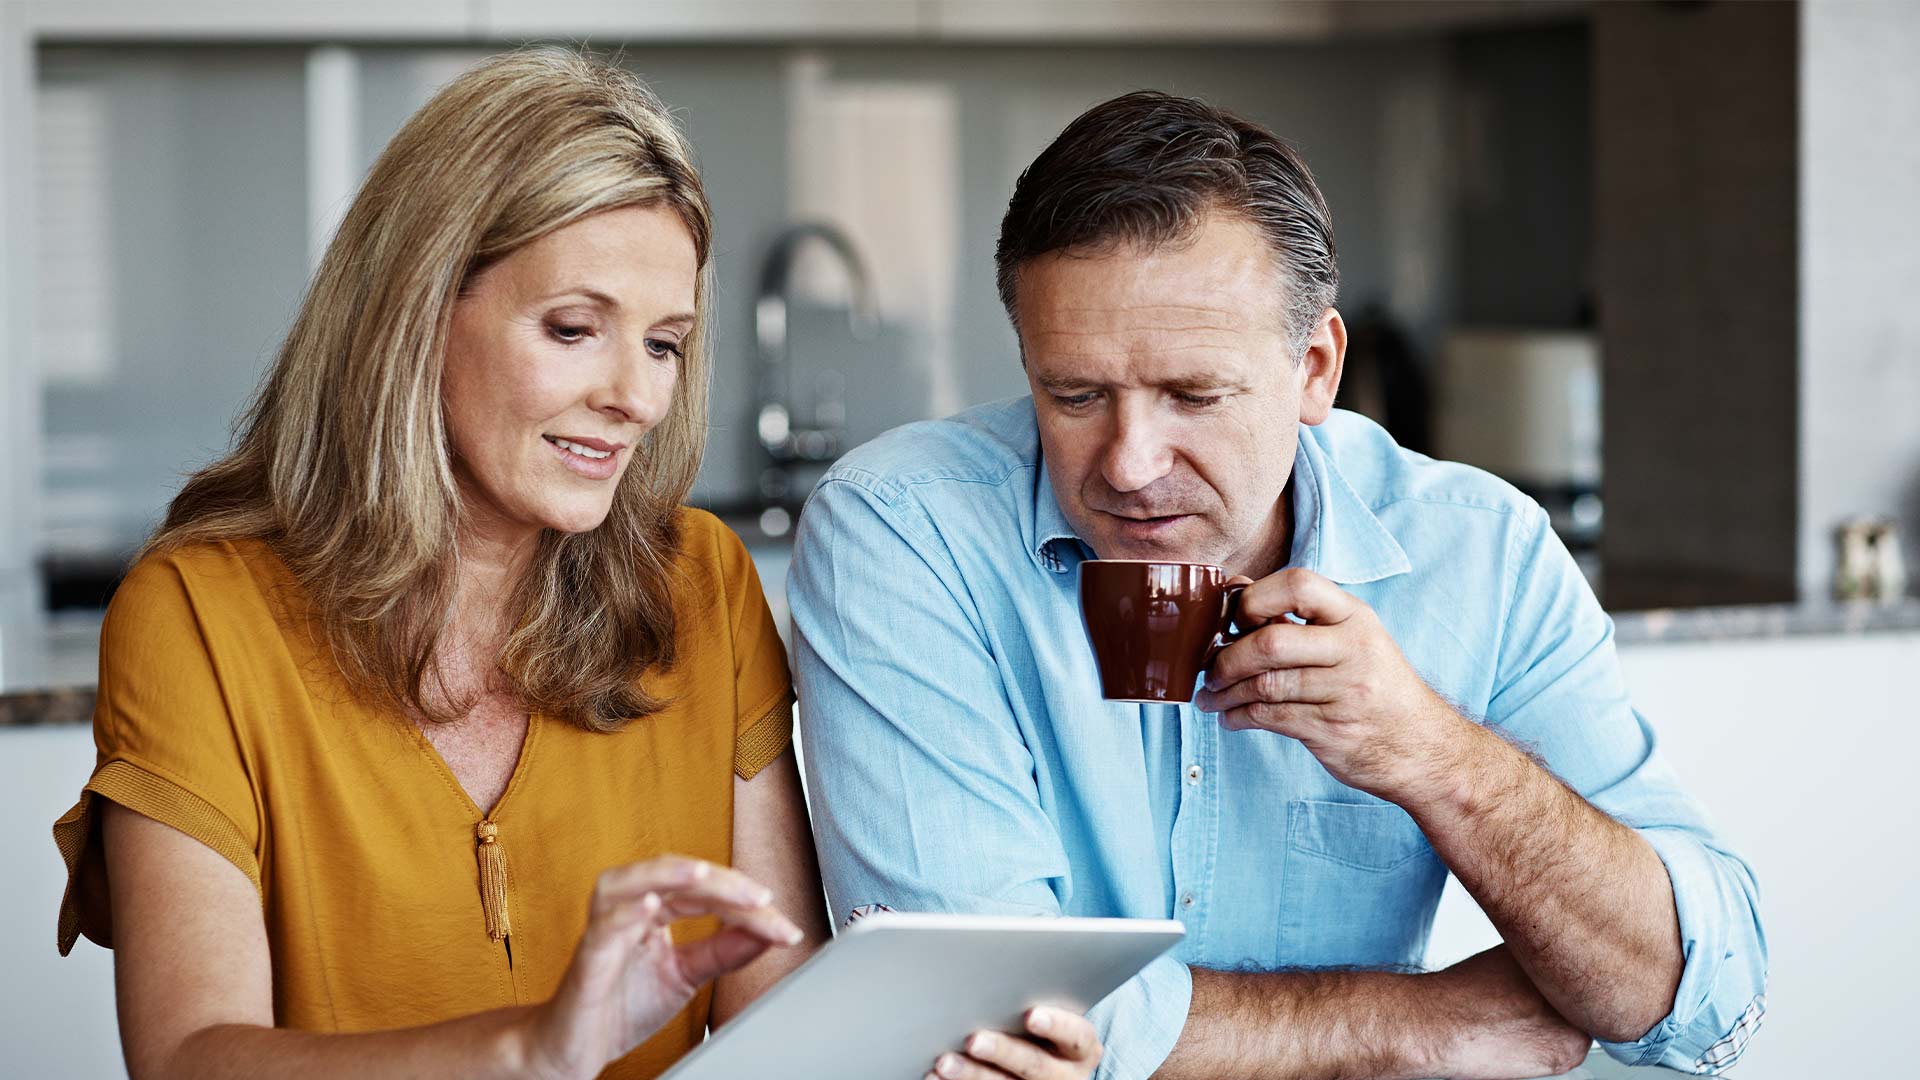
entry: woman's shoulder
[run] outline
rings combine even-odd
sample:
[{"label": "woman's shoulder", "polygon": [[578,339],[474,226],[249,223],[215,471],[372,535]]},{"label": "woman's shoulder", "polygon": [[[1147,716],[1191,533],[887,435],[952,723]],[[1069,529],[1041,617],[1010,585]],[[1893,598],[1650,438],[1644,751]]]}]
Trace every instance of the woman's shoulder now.
[{"label": "woman's shoulder", "polygon": [[745,544],[735,532],[710,511],[682,505],[677,511],[675,523],[678,540],[678,555],[684,571],[707,592],[725,594],[739,591],[753,572],[753,563]]},{"label": "woman's shoulder", "polygon": [[107,611],[110,622],[163,620],[190,615],[197,620],[220,618],[221,614],[256,610],[265,613],[264,597],[291,583],[283,563],[264,540],[251,538],[190,542],[147,552],[135,562],[115,590]]},{"label": "woman's shoulder", "polygon": [[711,511],[684,505],[676,508],[675,525],[680,537],[680,547],[684,555],[694,556],[704,554],[709,558],[736,555],[746,557],[745,544],[738,535]]}]

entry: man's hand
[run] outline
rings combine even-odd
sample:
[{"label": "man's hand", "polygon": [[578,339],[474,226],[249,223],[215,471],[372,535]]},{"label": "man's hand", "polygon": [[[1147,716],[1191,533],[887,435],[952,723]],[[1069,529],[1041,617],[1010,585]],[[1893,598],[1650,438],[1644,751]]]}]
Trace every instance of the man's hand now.
[{"label": "man's hand", "polygon": [[[1266,623],[1220,653],[1208,670],[1205,687],[1193,702],[1199,709],[1222,713],[1221,725],[1234,730],[1260,728],[1299,740],[1340,782],[1394,802],[1410,787],[1449,775],[1448,755],[1465,720],[1430,689],[1406,659],[1373,610],[1319,574],[1289,568],[1248,585],[1241,599],[1243,621]],[[1289,613],[1307,621],[1304,626],[1284,619]]]},{"label": "man's hand", "polygon": [[1040,1006],[1028,1010],[1023,1019],[1029,1037],[1021,1038],[990,1030],[975,1031],[965,1042],[962,1053],[942,1054],[922,1080],[1084,1080],[1091,1076],[1103,1055],[1103,1046],[1092,1023],[1079,1013],[1058,1007]]}]

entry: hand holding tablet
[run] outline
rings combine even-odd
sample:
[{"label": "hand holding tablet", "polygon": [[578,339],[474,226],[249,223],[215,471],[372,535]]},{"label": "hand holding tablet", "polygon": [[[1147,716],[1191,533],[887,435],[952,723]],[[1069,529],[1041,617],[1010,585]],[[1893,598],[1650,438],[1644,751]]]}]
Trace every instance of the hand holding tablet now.
[{"label": "hand holding tablet", "polygon": [[[1002,1032],[995,1049],[1015,1053],[1034,1006],[1046,1005],[1081,1014],[1180,941],[1185,929],[1178,921],[884,913],[861,919],[680,1062],[662,1080],[717,1080],[760,1075],[844,1078],[848,1080],[908,1080],[923,1076],[942,1055],[961,1052],[974,1032]],[[1053,1020],[1057,1011],[1041,1008],[1036,1014]]]}]

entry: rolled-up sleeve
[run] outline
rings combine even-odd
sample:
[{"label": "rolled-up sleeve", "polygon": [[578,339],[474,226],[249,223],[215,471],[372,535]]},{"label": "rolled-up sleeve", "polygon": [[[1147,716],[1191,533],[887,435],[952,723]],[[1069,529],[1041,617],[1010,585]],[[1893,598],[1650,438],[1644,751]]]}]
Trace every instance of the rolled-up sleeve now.
[{"label": "rolled-up sleeve", "polygon": [[[1023,737],[972,594],[933,522],[909,499],[885,498],[881,482],[843,471],[817,489],[803,515],[787,589],[793,619],[803,758],[824,883],[836,922],[843,924],[854,910],[878,904],[905,911],[1057,915],[1072,892],[1071,868],[1057,827],[1042,801],[1032,751]],[[1126,1080],[1148,1077],[1170,1052],[1185,1023],[1191,992],[1190,972],[1182,963],[1162,957],[1089,1012],[1108,1050],[1098,1076]]]},{"label": "rolled-up sleeve", "polygon": [[1671,1012],[1637,1041],[1600,1044],[1616,1061],[1714,1074],[1734,1063],[1764,1015],[1768,959],[1753,870],[1720,838],[1703,807],[1682,788],[1649,723],[1629,705],[1608,618],[1560,541],[1538,512],[1514,533],[1509,617],[1500,652],[1498,682],[1487,712],[1487,723],[1537,753],[1557,775],[1589,801],[1645,838],[1665,866],[1672,888],[1685,960]]}]

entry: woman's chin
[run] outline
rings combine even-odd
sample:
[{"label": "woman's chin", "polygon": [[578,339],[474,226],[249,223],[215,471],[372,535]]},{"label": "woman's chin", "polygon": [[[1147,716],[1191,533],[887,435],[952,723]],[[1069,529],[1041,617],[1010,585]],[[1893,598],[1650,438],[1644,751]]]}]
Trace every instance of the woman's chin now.
[{"label": "woman's chin", "polygon": [[561,533],[583,533],[592,531],[604,523],[610,512],[610,505],[579,507],[574,506],[550,508],[549,512],[542,515],[544,527]]}]

